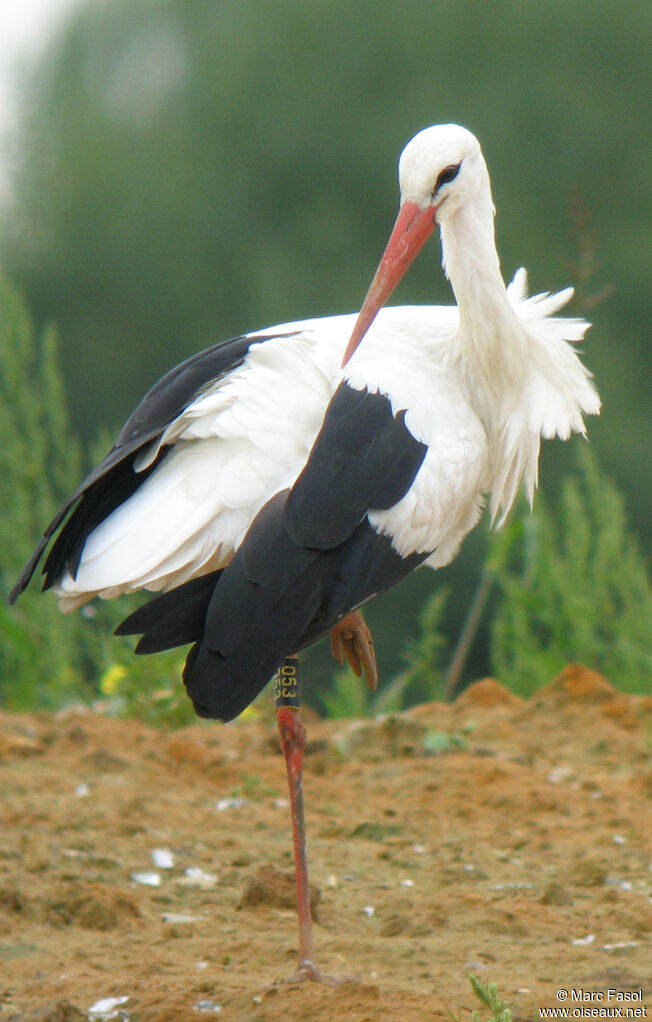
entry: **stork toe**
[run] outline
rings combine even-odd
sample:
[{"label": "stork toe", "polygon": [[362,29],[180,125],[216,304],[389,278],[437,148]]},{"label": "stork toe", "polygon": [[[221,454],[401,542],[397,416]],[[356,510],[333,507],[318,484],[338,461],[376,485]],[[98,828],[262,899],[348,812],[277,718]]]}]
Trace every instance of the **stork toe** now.
[{"label": "stork toe", "polygon": [[374,643],[371,633],[362,615],[358,610],[345,616],[331,629],[330,637],[332,654],[338,665],[343,665],[346,658],[357,677],[361,677],[364,671],[366,683],[370,689],[375,690],[377,686],[378,678],[377,664]]}]

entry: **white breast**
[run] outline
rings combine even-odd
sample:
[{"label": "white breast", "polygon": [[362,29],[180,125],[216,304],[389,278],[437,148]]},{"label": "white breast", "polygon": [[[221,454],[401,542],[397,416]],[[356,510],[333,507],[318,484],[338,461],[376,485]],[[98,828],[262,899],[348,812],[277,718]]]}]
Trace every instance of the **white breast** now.
[{"label": "white breast", "polygon": [[[488,448],[484,427],[473,411],[457,381],[439,364],[430,365],[422,357],[419,365],[414,365],[409,378],[404,377],[406,361],[394,366],[393,381],[386,380],[383,391],[390,394],[394,414],[407,407],[405,422],[412,435],[427,446],[426,455],[411,487],[401,501],[388,510],[369,512],[369,519],[374,528],[391,538],[393,547],[404,557],[416,552],[435,552],[428,562],[433,568],[448,563],[455,554],[464,536],[477,522],[483,506],[482,494],[487,482]],[[411,404],[405,403],[410,394]]]}]

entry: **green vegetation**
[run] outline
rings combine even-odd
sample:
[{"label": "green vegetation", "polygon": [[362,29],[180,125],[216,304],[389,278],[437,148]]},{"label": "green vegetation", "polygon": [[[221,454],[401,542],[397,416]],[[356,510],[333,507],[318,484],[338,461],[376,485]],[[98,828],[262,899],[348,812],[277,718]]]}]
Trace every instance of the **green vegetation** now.
[{"label": "green vegetation", "polygon": [[[538,492],[532,512],[522,498],[511,521],[500,531],[491,534],[478,588],[489,634],[491,673],[516,693],[526,697],[551,680],[571,660],[603,673],[613,685],[628,692],[649,693],[652,674],[652,589],[649,568],[628,525],[622,497],[600,468],[589,444],[577,445],[575,471],[563,479],[557,508]],[[415,676],[425,680],[430,699],[454,696],[457,687],[449,682],[452,664],[444,664],[440,632],[429,622],[441,613],[442,592],[435,591],[423,609],[421,634],[409,651]],[[472,642],[476,634],[466,636]]]},{"label": "green vegetation", "polygon": [[350,718],[354,719],[373,715],[378,712],[377,703],[377,693],[371,692],[363,680],[357,677],[349,665],[335,672],[330,691],[324,694],[323,699],[326,715],[334,719]]},{"label": "green vegetation", "polygon": [[[490,1010],[491,1014],[487,1022],[512,1022],[512,1012],[499,997],[496,983],[482,983],[474,974],[470,974],[469,979],[473,992],[482,1005]],[[481,1013],[475,1009],[472,1013],[473,1022],[481,1022]]]},{"label": "green vegetation", "polygon": [[0,434],[3,439],[0,448],[0,547],[2,554],[0,569],[0,691],[2,702],[12,708],[59,705],[63,698],[84,695],[85,666],[96,664],[99,644],[93,622],[86,622],[78,616],[62,619],[53,600],[41,599],[36,589],[26,595],[19,608],[9,610],[5,597],[29,554],[34,537],[38,536],[64,494],[74,489],[79,479],[81,458],[79,445],[69,431],[56,357],[55,333],[47,329],[36,345],[27,312],[19,296],[0,279]]},{"label": "green vegetation", "polygon": [[[491,1012],[490,1017],[484,1020],[481,1012],[476,1009],[471,1011],[472,1022],[512,1022],[512,1012],[499,997],[496,983],[482,983],[474,974],[470,974],[468,978],[474,995],[481,1004]],[[448,1006],[446,1010],[451,1022],[462,1022],[462,1011],[455,1013]]]},{"label": "green vegetation", "polygon": [[652,587],[647,566],[627,524],[623,500],[612,482],[601,473],[591,448],[586,444],[577,448],[577,471],[563,480],[559,505],[556,509],[539,493],[533,515],[524,507],[504,536],[496,535],[488,562],[493,564],[501,598],[491,624],[491,657],[494,675],[515,691],[527,696],[551,679],[567,661],[575,661],[604,674],[616,686],[628,692],[649,693],[652,674]]},{"label": "green vegetation", "polygon": [[53,330],[45,330],[37,340],[23,301],[10,285],[0,277],[0,464],[0,551],[0,705],[13,710],[59,707],[71,701],[103,698],[109,712],[134,714],[153,723],[182,724],[195,718],[179,679],[184,658],[179,651],[155,657],[134,657],[130,641],[112,637],[113,629],[135,603],[129,600],[95,604],[75,614],[62,615],[52,594],[40,595],[37,577],[13,608],[7,605],[8,594],[31,552],[32,545],[63,500],[77,487],[83,474],[81,445],[69,425]]}]

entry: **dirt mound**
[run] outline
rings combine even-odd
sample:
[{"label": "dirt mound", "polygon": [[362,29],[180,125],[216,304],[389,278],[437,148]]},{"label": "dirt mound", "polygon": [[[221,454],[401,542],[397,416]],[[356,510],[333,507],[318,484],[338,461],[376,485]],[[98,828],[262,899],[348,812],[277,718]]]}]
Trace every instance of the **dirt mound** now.
[{"label": "dirt mound", "polygon": [[19,1022],[59,1022],[111,1018],[141,1022],[183,1022],[209,1016],[253,1022],[326,1018],[335,1022],[447,1019],[476,1007],[467,974],[495,982],[517,1018],[539,1019],[539,1008],[558,1008],[568,990],[570,1019],[587,1003],[624,1010],[652,1005],[652,698],[623,696],[596,673],[571,664],[547,687],[525,702],[488,678],[469,688],[454,705],[430,704],[376,721],[310,721],[305,790],[312,880],[321,891],[314,937],[323,969],[357,973],[361,982],[336,989],[283,981],[296,966],[296,921],[290,897],[292,864],[286,786],[272,712],[225,727],[203,723],[172,734],[78,710],[54,717],[0,714],[0,1018]]}]

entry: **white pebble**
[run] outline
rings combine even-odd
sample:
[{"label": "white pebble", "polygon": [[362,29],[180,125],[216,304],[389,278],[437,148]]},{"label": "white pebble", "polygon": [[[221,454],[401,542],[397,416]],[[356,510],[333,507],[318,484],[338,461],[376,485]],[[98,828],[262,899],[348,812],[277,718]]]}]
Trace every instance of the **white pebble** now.
[{"label": "white pebble", "polygon": [[157,887],[161,885],[161,875],[153,871],[144,871],[142,872],[136,872],[131,874],[131,879],[135,882],[143,885]]},{"label": "white pebble", "polygon": [[180,878],[178,882],[187,886],[196,887],[207,889],[215,887],[217,882],[217,875],[207,873],[200,868],[191,866],[186,868],[185,873],[185,877]]},{"label": "white pebble", "polygon": [[158,848],[151,851],[152,860],[155,866],[162,869],[170,869],[174,867],[175,859],[173,852],[169,849],[165,848]]},{"label": "white pebble", "polygon": [[89,1019],[93,1022],[107,1022],[111,1019],[117,1017],[118,1013],[115,1009],[129,1000],[128,995],[118,997],[110,997],[101,999],[96,1002],[88,1009]]}]

